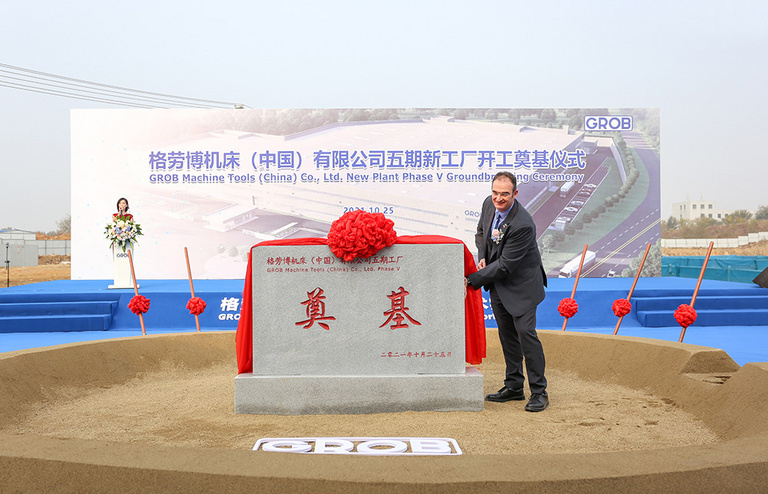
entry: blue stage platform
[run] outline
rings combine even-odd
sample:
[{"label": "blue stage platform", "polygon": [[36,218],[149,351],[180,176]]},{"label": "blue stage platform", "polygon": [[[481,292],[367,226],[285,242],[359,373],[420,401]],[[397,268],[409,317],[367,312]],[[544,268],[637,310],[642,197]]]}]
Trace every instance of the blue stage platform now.
[{"label": "blue stage platform", "polygon": [[[141,335],[139,320],[126,306],[134,294],[132,289],[108,290],[109,280],[61,280],[0,289],[0,352],[83,341]],[[768,290],[752,284],[704,280],[695,305],[699,318],[686,332],[685,343],[721,348],[741,365],[750,362],[768,362]],[[673,311],[681,304],[690,302],[697,280],[686,278],[640,278],[632,298],[633,311],[623,319],[619,335],[678,341],[681,329],[673,318]],[[579,305],[579,313],[568,321],[567,331],[612,334],[618,319],[611,310],[613,300],[626,297],[633,280],[628,278],[587,278],[579,281],[575,298]],[[189,284],[187,280],[140,280],[140,294],[150,299],[150,309],[144,317],[148,334],[196,331],[194,318],[185,307],[190,297]],[[199,280],[195,282],[195,294],[204,299],[208,305],[200,320],[202,330],[236,330],[243,287],[243,280]],[[560,330],[564,321],[557,311],[558,301],[571,295],[574,279],[548,279],[547,299],[538,307],[538,329]],[[495,327],[490,310],[486,309],[486,327]]]}]

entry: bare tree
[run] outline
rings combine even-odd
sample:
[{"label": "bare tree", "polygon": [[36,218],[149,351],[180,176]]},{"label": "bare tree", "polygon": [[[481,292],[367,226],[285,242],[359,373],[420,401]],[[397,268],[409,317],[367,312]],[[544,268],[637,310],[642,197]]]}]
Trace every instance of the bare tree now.
[{"label": "bare tree", "polygon": [[56,222],[57,227],[56,234],[62,234],[71,232],[71,215],[68,214],[63,218]]}]

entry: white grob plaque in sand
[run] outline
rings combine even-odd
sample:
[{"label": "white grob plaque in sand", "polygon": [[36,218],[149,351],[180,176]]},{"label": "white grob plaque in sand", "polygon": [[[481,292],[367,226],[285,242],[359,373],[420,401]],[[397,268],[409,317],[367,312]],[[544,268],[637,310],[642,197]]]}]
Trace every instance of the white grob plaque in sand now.
[{"label": "white grob plaque in sand", "polygon": [[478,370],[465,364],[465,341],[463,244],[442,244],[394,245],[369,258],[344,261],[334,256],[326,245],[298,246],[256,246],[251,252],[253,323],[253,372],[235,377],[235,413],[282,414],[370,413],[416,410],[455,410],[478,411],[483,409],[483,379]]}]

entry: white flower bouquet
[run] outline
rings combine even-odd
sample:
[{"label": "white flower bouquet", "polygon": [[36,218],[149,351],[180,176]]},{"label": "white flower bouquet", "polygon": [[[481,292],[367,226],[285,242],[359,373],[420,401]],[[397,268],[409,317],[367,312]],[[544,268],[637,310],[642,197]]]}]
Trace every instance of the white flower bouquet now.
[{"label": "white flower bouquet", "polygon": [[132,248],[134,243],[138,242],[137,237],[143,234],[142,233],[140,225],[134,221],[132,215],[116,215],[107,225],[105,229],[106,238],[111,242],[110,247],[119,247],[125,252],[127,248]]}]

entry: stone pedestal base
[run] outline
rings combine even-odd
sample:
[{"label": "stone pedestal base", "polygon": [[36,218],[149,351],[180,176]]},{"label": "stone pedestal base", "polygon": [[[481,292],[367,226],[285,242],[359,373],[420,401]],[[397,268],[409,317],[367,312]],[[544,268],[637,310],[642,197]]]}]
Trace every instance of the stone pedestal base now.
[{"label": "stone pedestal base", "polygon": [[474,367],[467,367],[465,374],[432,374],[389,376],[256,376],[252,374],[240,374],[235,379],[235,414],[275,414],[279,415],[383,413],[409,411],[482,411],[484,406],[483,375]]}]

